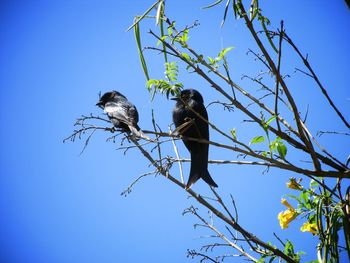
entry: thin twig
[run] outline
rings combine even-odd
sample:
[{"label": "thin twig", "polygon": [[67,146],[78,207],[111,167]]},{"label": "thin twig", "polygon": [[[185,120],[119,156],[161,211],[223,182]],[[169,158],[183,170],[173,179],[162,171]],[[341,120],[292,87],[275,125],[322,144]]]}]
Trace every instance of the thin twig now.
[{"label": "thin twig", "polygon": [[295,263],[295,261],[287,255],[280,250],[264,242],[241,227],[238,223],[233,221],[229,219],[198,194],[191,189],[186,189],[186,186],[175,178],[169,174],[169,172],[165,170],[161,167],[157,165],[157,163],[149,153],[141,146],[140,146],[138,142],[131,137],[132,142],[137,145],[142,154],[148,159],[153,166],[155,166],[162,175],[189,193],[193,197],[201,204],[206,207],[211,211],[218,217],[243,235],[257,244],[267,249],[273,253],[273,254],[282,258],[286,261],[290,263]]},{"label": "thin twig", "polygon": [[[174,138],[172,136],[172,142],[175,154],[177,159],[180,160],[180,158],[177,146],[176,145]],[[178,162],[179,166],[179,170],[180,174],[181,182],[184,183],[184,179],[182,166],[182,162]],[[171,134],[174,132],[171,129],[170,125],[169,127],[169,133]]]},{"label": "thin twig", "polygon": [[[157,150],[159,159],[161,160],[162,158],[161,149],[160,144],[158,139],[156,140],[157,146]],[[157,132],[157,128],[155,120],[154,111],[152,108],[152,124],[155,132]],[[162,166],[162,162],[160,162],[161,167]]]},{"label": "thin twig", "polygon": [[[235,146],[232,146],[219,143],[202,139],[188,137],[180,136],[182,138],[186,138],[187,140],[199,142],[209,144],[218,147],[230,150],[237,152],[270,162],[279,168],[289,170],[294,172],[303,174],[311,176],[321,177],[340,178],[350,178],[350,170],[338,171],[331,171],[327,170],[315,171],[310,170],[301,168],[293,165],[289,163],[285,163],[254,152],[250,152]],[[174,136],[179,137],[172,134],[164,133],[159,134],[166,137]],[[144,133],[155,133],[151,131],[143,130]]]},{"label": "thin twig", "polygon": [[[289,163],[284,160],[280,160],[271,158],[263,155],[258,152],[254,151],[248,151],[239,147],[227,145],[203,139],[196,138],[184,137],[185,138],[189,140],[212,145],[237,152],[246,156],[247,155],[270,163],[272,164],[266,167],[273,166],[278,167],[282,169],[293,171],[297,173],[301,173],[308,176],[325,177],[346,178],[350,178],[350,170],[340,171],[312,171],[305,169],[300,168]],[[81,136],[85,132],[90,129],[103,130],[113,132],[116,130],[114,128],[104,127],[99,127],[94,125],[88,124],[81,124],[83,128],[79,130],[74,131],[72,135],[66,138],[65,140],[69,139],[74,140],[76,136]],[[168,137],[176,139],[183,138],[181,135],[177,135],[161,132],[157,132],[144,130],[143,132],[147,134],[153,134],[157,136]],[[121,147],[118,149],[123,149],[126,151],[134,147],[132,146],[127,146],[125,147]],[[144,146],[155,142],[153,141],[146,141],[144,144]],[[164,143],[158,141],[159,144]],[[172,139],[168,140],[171,141]]]},{"label": "thin twig", "polygon": [[122,193],[120,194],[125,196],[130,193],[133,187],[138,181],[144,177],[148,176],[149,175],[154,174],[158,171],[156,170],[151,172],[145,173],[136,178],[127,188],[127,189],[122,192]]},{"label": "thin twig", "polygon": [[[279,39],[278,57],[277,68],[277,74],[280,75],[281,58],[282,54],[282,42],[284,30],[283,25],[283,19],[281,22],[281,27],[280,32],[281,35]],[[278,104],[279,84],[279,80],[276,76],[275,98],[275,115],[277,116],[279,115],[278,110]],[[276,123],[279,131],[281,131],[280,123],[278,118],[276,118]]]},{"label": "thin twig", "polygon": [[[148,32],[154,36],[154,37],[166,45],[165,46],[178,55],[178,57],[186,63],[195,70],[195,72],[201,76],[211,84],[213,88],[214,88],[222,94],[228,99],[240,110],[249,116],[253,120],[261,125],[264,124],[261,119],[256,116],[245,107],[241,103],[234,99],[229,95],[217,84],[203,72],[203,70],[196,65],[191,61],[189,61],[181,56],[181,52],[151,31]],[[335,163],[330,159],[318,153],[312,152],[310,148],[310,141],[306,142],[307,146],[299,142],[291,137],[285,132],[281,132],[272,127],[273,126],[268,125],[268,129],[284,140],[285,140],[293,146],[306,152],[310,154],[310,151],[315,164],[318,158],[323,162],[328,165],[339,170],[340,171],[344,171],[344,168]],[[280,117],[280,121],[289,127],[287,123]],[[247,91],[241,91],[245,94],[247,94]],[[258,100],[257,102],[260,106],[261,103]],[[195,52],[190,50],[192,52],[198,56]],[[271,112],[272,116],[274,113],[272,110]],[[316,159],[314,158],[316,153]],[[210,65],[207,66],[210,68]],[[226,135],[224,136],[231,137]],[[221,77],[225,78],[224,76]],[[290,130],[294,131],[293,129]],[[279,118],[279,116],[276,117]]]},{"label": "thin twig", "polygon": [[244,256],[248,258],[254,262],[258,262],[258,260],[249,254],[245,251],[239,246],[233,242],[231,241],[215,227],[211,224],[208,223],[204,218],[199,215],[194,207],[191,207],[189,211],[193,214],[212,230],[220,236],[220,238],[227,242],[227,243],[238,251]]},{"label": "thin twig", "polygon": [[302,122],[303,127],[305,131],[306,131],[308,135],[314,142],[319,148],[319,149],[327,155],[336,162],[340,165],[344,167],[344,169],[348,169],[347,168],[342,162],[337,159],[332,155],[325,149],[319,144],[315,138],[307,128],[305,124]]},{"label": "thin twig", "polygon": [[307,148],[312,160],[316,170],[318,171],[321,170],[321,166],[319,160],[312,144],[306,133],[305,133],[301,123],[301,121],[298,109],[293,97],[283,79],[279,73],[274,63],[266,49],[259,38],[254,28],[252,23],[249,19],[245,11],[243,4],[239,1],[239,5],[242,11],[242,14],[248,28],[257,44],[262,52],[268,63],[269,67],[281,85],[284,92],[293,110],[296,125],[297,125],[299,137],[304,144]]},{"label": "thin twig", "polygon": [[[254,78],[247,75],[242,76],[242,79],[245,78],[247,78],[252,81],[255,82],[261,86],[261,89],[265,89],[271,93],[272,94],[276,96],[276,93],[261,81],[261,79]],[[292,111],[291,107],[286,103],[288,102],[285,102],[279,95],[278,98],[290,111]]]},{"label": "thin twig", "polygon": [[308,75],[314,79],[319,87],[322,93],[326,98],[328,102],[334,110],[338,116],[343,122],[346,126],[346,127],[350,129],[350,125],[338,108],[337,108],[335,104],[328,94],[327,90],[325,89],[315,73],[313,69],[308,61],[307,57],[305,57],[294,43],[290,37],[285,33],[284,32],[284,37],[297,53],[311,74],[306,74]]},{"label": "thin twig", "polygon": [[219,195],[215,190],[213,187],[210,187],[212,192],[213,192],[217,199],[217,200],[219,203],[224,209],[227,213],[233,222],[234,220],[235,222],[235,218],[232,215],[228,208],[227,207],[224,203],[220,196]]},{"label": "thin twig", "polygon": [[[246,165],[250,165],[267,166],[271,166],[273,167],[277,165],[266,162],[250,161],[226,160],[208,160],[208,163],[213,164],[227,164]],[[172,161],[177,162],[191,162],[191,159],[179,158],[177,159],[171,158]]]},{"label": "thin twig", "polygon": [[350,133],[343,132],[331,131],[319,131],[316,133],[317,134],[315,135],[320,137],[324,134],[330,134],[341,135],[350,136]]},{"label": "thin twig", "polygon": [[[205,79],[218,91],[233,103],[236,102],[235,106],[254,119],[253,114],[245,110],[243,106],[237,101],[233,98],[226,93],[221,87],[215,84],[210,79],[199,67],[190,61],[182,57],[181,52],[176,49],[173,45],[171,45],[164,40],[160,38],[151,31],[149,32],[165,45],[178,55],[178,57],[190,66],[200,75]],[[189,45],[186,45],[186,49],[192,54],[196,57],[197,61],[198,61],[212,72],[222,79],[232,87],[236,89],[241,93],[256,103],[262,108],[268,112],[272,115],[274,114],[274,111],[268,108],[267,106],[260,102],[253,96],[234,82],[229,78],[227,78],[214,68],[210,65],[203,59],[201,55],[197,54]],[[278,117],[283,124],[291,131],[297,135],[296,131],[287,123],[288,122],[278,115]],[[167,18],[167,24],[172,25],[171,21]],[[260,120],[256,117],[257,123]],[[173,27],[174,31],[176,29]]]}]

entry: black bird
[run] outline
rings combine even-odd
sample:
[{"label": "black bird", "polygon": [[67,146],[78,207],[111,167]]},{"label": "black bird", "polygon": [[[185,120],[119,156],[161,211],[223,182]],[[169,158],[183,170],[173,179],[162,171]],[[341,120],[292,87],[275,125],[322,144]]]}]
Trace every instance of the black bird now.
[{"label": "black bird", "polygon": [[138,113],[136,107],[132,103],[128,101],[126,97],[120,93],[116,91],[106,92],[106,93],[100,97],[100,99],[96,105],[103,109],[111,121],[115,128],[119,128],[124,132],[130,133],[130,132],[134,135],[138,137],[147,138],[142,132],[140,128],[137,123],[139,119]]},{"label": "black bird", "polygon": [[[171,99],[176,100],[176,104],[173,110],[173,121],[180,134],[186,137],[188,137],[209,140],[209,130],[208,123],[195,114],[197,113],[206,120],[208,120],[208,115],[204,104],[203,98],[197,90],[191,89],[182,90],[178,97]],[[183,138],[183,141],[186,147],[189,151],[191,155],[191,164],[190,175],[185,189],[189,189],[200,177],[210,186],[217,187],[217,185],[211,177],[208,171],[208,151],[209,145],[205,143],[201,143]],[[192,120],[192,122],[187,125],[183,124]]]}]

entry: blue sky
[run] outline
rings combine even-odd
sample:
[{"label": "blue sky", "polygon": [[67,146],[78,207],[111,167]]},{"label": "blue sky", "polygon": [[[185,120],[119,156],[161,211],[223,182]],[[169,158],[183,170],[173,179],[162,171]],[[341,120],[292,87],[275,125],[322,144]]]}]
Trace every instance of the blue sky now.
[{"label": "blue sky", "polygon": [[[184,191],[163,178],[150,176],[138,183],[127,197],[119,195],[137,176],[149,171],[148,163],[134,150],[124,154],[116,149],[118,145],[104,142],[108,134],[97,134],[81,156],[83,141],[62,144],[62,140],[72,132],[74,120],[82,114],[101,113],[95,106],[100,91],[118,90],[128,97],[138,108],[141,128],[151,130],[151,109],[164,131],[171,122],[172,102],[158,95],[152,103],[146,87],[132,32],[125,32],[135,16],[142,13],[153,2],[107,1],[18,1],[1,1],[0,16],[0,118],[1,122],[0,139],[0,257],[2,262],[17,263],[45,262],[55,263],[92,262],[186,262],[186,249],[197,249],[207,241],[200,237],[211,232],[192,228],[197,219],[189,215],[182,216],[182,211],[193,203]],[[333,99],[349,120],[350,91],[348,81],[350,54],[348,50],[350,43],[349,32],[350,14],[343,1],[300,1],[264,1],[263,10],[275,29],[283,18],[287,32],[309,57],[311,62]],[[231,192],[237,204],[241,225],[265,240],[277,243],[272,234],[276,232],[284,239],[289,238],[297,244],[297,250],[307,251],[306,260],[316,259],[311,252],[318,241],[311,234],[298,232],[303,220],[293,222],[288,230],[281,231],[277,219],[278,212],[284,209],[280,203],[280,197],[291,192],[284,184],[294,174],[276,170],[262,176],[262,168],[251,167],[210,165],[210,171],[225,199]],[[234,80],[252,92],[256,89],[249,81],[241,80],[242,74],[256,74],[261,68],[247,52],[248,48],[258,50],[242,23],[229,18],[223,29],[219,28],[224,7],[207,10],[200,10],[208,1],[172,1],[167,1],[168,16],[183,26],[191,24],[198,18],[201,26],[193,30],[189,44],[206,55],[215,56],[223,47],[235,46],[228,56]],[[287,58],[282,70],[291,75],[289,82],[304,114],[309,103],[309,127],[314,134],[319,130],[347,131],[332,111],[327,110],[325,100],[312,82],[294,71],[295,66],[302,66],[293,58]],[[211,120],[227,132],[236,126],[238,138],[246,142],[263,131],[242,121],[246,118],[237,111],[233,113],[222,112],[219,107],[209,107],[208,112]],[[185,86],[199,89],[207,103],[221,98],[201,79],[184,71],[179,75]],[[342,160],[346,160],[350,143],[346,138],[325,136],[320,138],[320,142]],[[147,51],[146,56],[152,78],[162,77],[164,70],[161,56]],[[237,155],[211,148],[210,158],[234,160]],[[209,193],[205,183],[199,182],[192,188],[201,193]],[[143,32],[155,28],[154,21],[142,25]],[[223,138],[211,130],[211,139],[225,143]],[[156,42],[144,33],[144,45],[151,45]],[[179,142],[180,155],[187,157],[188,153]],[[173,155],[170,144],[164,150]],[[190,166],[184,165],[186,179]],[[178,177],[176,166],[171,173]],[[201,208],[202,214],[206,215],[206,210]]]}]

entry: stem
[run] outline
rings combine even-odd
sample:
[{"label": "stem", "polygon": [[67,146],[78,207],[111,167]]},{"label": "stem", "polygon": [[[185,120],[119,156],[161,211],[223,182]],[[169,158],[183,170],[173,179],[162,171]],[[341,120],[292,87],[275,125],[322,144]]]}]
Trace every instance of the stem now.
[{"label": "stem", "polygon": [[315,167],[316,171],[321,170],[321,166],[313,146],[308,137],[304,132],[301,122],[302,122],[299,115],[299,112],[293,97],[290,92],[285,83],[283,79],[279,73],[275,65],[266,49],[259,38],[254,28],[252,23],[249,19],[245,11],[243,4],[239,2],[243,17],[245,21],[247,26],[253,37],[266,59],[268,63],[271,70],[281,85],[290,104],[292,108],[296,124],[298,128],[299,137],[303,142],[307,148]]},{"label": "stem", "polygon": [[[228,94],[205,73],[204,74],[203,70],[193,63],[194,62],[189,61],[181,55],[181,52],[176,49],[176,48],[157,36],[151,30],[149,33],[153,35],[156,38],[167,46],[167,48],[171,50],[177,57],[186,63],[192,68],[193,68],[196,73],[202,77],[215,89],[227,98],[233,105],[244,113],[248,116],[255,122],[261,125],[264,123],[255,115],[239,102],[233,98]],[[286,141],[294,147],[302,150],[305,152],[310,154],[310,148],[304,145],[288,135],[287,133],[279,131],[269,125],[267,128],[272,132]],[[330,159],[318,153],[315,153],[317,158],[318,158],[324,163],[340,171],[347,170],[341,166],[334,162]],[[312,158],[315,155],[311,154]],[[271,114],[274,114],[273,110]],[[279,116],[276,117],[279,118]]]},{"label": "stem", "polygon": [[285,38],[288,42],[293,48],[297,53],[302,60],[304,64],[307,68],[311,74],[311,76],[316,82],[321,90],[322,93],[326,98],[328,102],[334,110],[338,116],[343,122],[346,126],[346,127],[350,129],[350,125],[348,121],[345,118],[340,111],[336,106],[333,101],[328,94],[327,90],[324,88],[317,76],[313,70],[306,57],[303,56],[300,51],[294,43],[286,33],[284,35]]},{"label": "stem", "polygon": [[[282,50],[282,42],[284,30],[283,27],[283,19],[281,22],[281,28],[280,32],[281,35],[279,39],[278,58],[277,69],[279,75],[280,73],[280,69]],[[276,76],[275,98],[275,115],[278,116],[278,106],[279,88],[279,80]],[[281,131],[279,120],[280,119],[276,118],[276,123],[279,131]]]},{"label": "stem", "polygon": [[141,152],[151,163],[151,164],[157,168],[160,174],[174,183],[178,186],[186,191],[193,197],[201,204],[206,207],[211,211],[219,218],[229,225],[234,229],[239,232],[249,240],[266,249],[270,251],[275,255],[283,259],[287,262],[291,263],[295,263],[295,261],[287,255],[280,250],[270,245],[259,239],[254,235],[250,233],[243,228],[236,222],[228,218],[222,213],[214,207],[208,202],[200,195],[195,192],[191,189],[186,189],[186,186],[179,181],[175,178],[170,175],[168,171],[164,170],[163,167],[158,166],[157,163],[149,153],[135,140],[131,138],[131,141],[138,147]]}]

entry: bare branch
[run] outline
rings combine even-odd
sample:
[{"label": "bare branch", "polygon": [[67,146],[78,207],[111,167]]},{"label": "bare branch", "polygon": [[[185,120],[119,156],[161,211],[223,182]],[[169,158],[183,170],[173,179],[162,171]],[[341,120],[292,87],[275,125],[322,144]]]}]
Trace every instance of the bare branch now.
[{"label": "bare branch", "polygon": [[157,170],[151,172],[145,173],[136,178],[127,188],[127,189],[122,192],[121,195],[127,196],[127,194],[131,193],[133,187],[138,181],[144,177],[157,173]]},{"label": "bare branch", "polygon": [[337,108],[335,104],[328,94],[327,90],[325,89],[318,78],[313,69],[308,61],[307,57],[303,56],[299,49],[298,48],[287,34],[285,32],[284,37],[297,53],[303,62],[304,64],[311,74],[311,75],[307,73],[300,70],[298,71],[300,71],[314,79],[319,87],[322,93],[326,98],[328,102],[334,110],[338,116],[346,126],[346,127],[350,129],[350,125],[338,108]]},{"label": "bare branch", "polygon": [[227,242],[228,246],[229,245],[241,253],[241,255],[246,257],[252,261],[255,262],[259,261],[258,260],[246,252],[239,246],[233,242],[231,241],[222,233],[215,227],[211,224],[208,223],[204,218],[199,215],[194,207],[190,207],[189,209],[191,213],[195,215],[201,221],[212,230],[220,236],[220,238]]},{"label": "bare branch", "polygon": [[[174,138],[172,136],[172,142],[175,154],[177,159],[180,160],[180,158],[177,146],[176,145]],[[184,183],[184,179],[182,165],[181,163],[183,162],[179,162],[179,170],[180,174],[181,182]],[[170,125],[169,127],[169,133],[171,134],[174,132],[171,129]]]},{"label": "bare branch", "polygon": [[[282,42],[284,30],[283,25],[283,19],[281,22],[281,26],[280,33],[281,35],[279,39],[278,57],[277,68],[277,75],[280,75],[281,58],[282,52]],[[276,76],[275,98],[275,115],[277,116],[279,115],[278,110],[278,102],[279,84],[279,80]],[[281,131],[281,129],[278,118],[276,118],[276,123],[279,131]]]},{"label": "bare branch", "polygon": [[[222,94],[228,99],[240,110],[249,116],[253,120],[261,125],[265,125],[262,121],[239,102],[237,100],[233,100],[231,96],[226,93],[225,91],[203,72],[204,71],[192,62],[181,56],[181,53],[176,48],[165,41],[159,37],[154,33],[150,30],[150,34],[151,34],[160,41],[168,48],[175,53],[178,54],[180,59],[182,60],[195,70],[195,72],[201,76],[206,80],[218,91]],[[340,171],[344,171],[344,168],[335,163],[330,159],[320,154],[315,152],[310,141],[306,138],[304,133],[303,133],[305,145],[302,144],[297,141],[284,132],[281,132],[272,127],[273,126],[268,125],[268,129],[284,140],[285,140],[293,146],[297,148],[302,150],[311,155],[315,164],[315,165],[319,164],[317,157],[323,162],[328,165],[339,170]],[[214,126],[211,127],[215,129],[231,140],[234,139],[220,131]],[[285,87],[285,84],[279,75],[282,87]],[[282,119],[279,120],[286,125],[288,124]],[[298,124],[302,129],[300,122],[300,116],[299,119]],[[275,114],[272,110],[270,114]],[[200,57],[197,53],[198,60]],[[260,106],[261,102],[257,101]],[[245,95],[247,93],[244,91]],[[207,66],[210,67],[210,65]]]},{"label": "bare branch", "polygon": [[149,153],[135,140],[131,138],[132,142],[136,145],[144,156],[149,160],[152,165],[156,167],[160,174],[161,174],[168,179],[189,193],[193,197],[201,204],[206,207],[211,211],[218,217],[240,233],[248,239],[272,252],[273,254],[282,258],[286,261],[291,263],[295,263],[295,261],[280,250],[264,242],[244,229],[236,222],[229,219],[213,206],[198,194],[191,189],[186,189],[185,185],[172,176],[170,175],[168,171],[157,165],[157,163]]},{"label": "bare branch", "polygon": [[315,135],[320,137],[324,134],[330,134],[341,135],[350,136],[350,133],[343,132],[329,131],[319,131],[316,133],[317,134]]},{"label": "bare branch", "polygon": [[[208,163],[213,164],[228,164],[247,165],[253,165],[264,166],[268,166],[277,167],[276,165],[268,162],[249,161],[230,160],[208,160]],[[177,162],[191,162],[191,159],[186,159],[184,158],[180,159],[176,159],[172,158],[172,161]]]}]

